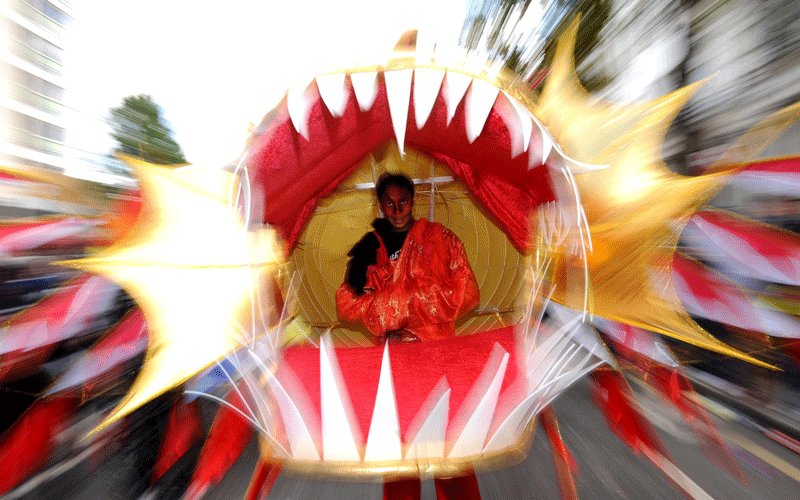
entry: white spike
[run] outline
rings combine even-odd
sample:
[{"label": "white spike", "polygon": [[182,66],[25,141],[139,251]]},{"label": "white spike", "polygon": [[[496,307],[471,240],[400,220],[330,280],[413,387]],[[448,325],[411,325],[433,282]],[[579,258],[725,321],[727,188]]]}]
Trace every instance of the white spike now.
[{"label": "white spike", "polygon": [[469,142],[472,143],[480,134],[490,113],[499,92],[498,88],[488,82],[481,79],[474,79],[467,97],[465,110],[466,116],[466,132]]},{"label": "white spike", "polygon": [[[530,394],[539,394],[536,405],[537,410],[550,402],[565,390],[573,383],[590,371],[602,365],[604,361],[600,361],[590,364],[590,360],[597,359],[594,349],[586,350],[574,340],[574,335],[581,325],[582,314],[577,314],[555,331],[528,357],[527,370]],[[551,323],[561,323],[560,319],[553,319]]]},{"label": "white spike", "polygon": [[440,90],[445,73],[444,71],[440,70],[425,68],[418,68],[415,70],[414,85],[414,96],[415,118],[416,126],[418,130],[423,128],[428,118]]},{"label": "white spike", "polygon": [[322,339],[320,351],[320,379],[323,455],[323,459],[327,461],[361,461],[357,447],[356,430],[352,417],[352,411],[332,344],[329,332]]},{"label": "white spike", "polygon": [[407,120],[410,97],[411,85],[413,69],[403,69],[405,70],[387,71],[384,74],[386,85],[387,96],[393,128],[400,152],[402,158],[404,155],[404,142]]},{"label": "white spike", "polygon": [[275,397],[280,411],[289,443],[292,458],[299,460],[320,460],[319,452],[314,444],[309,430],[303,418],[303,416],[292,399],[282,385],[278,381],[276,376],[269,376],[267,379]]},{"label": "white spike", "polygon": [[[537,156],[537,152],[535,147],[529,147],[528,152],[528,170],[531,170],[534,166],[538,166],[539,164],[544,163],[544,160]],[[541,144],[541,134],[538,133],[537,129],[532,129],[530,140],[538,141],[539,144]]]},{"label": "white spike", "polygon": [[572,384],[591,371],[601,366],[604,362],[600,361],[590,364],[591,360],[597,358],[591,353],[578,354],[582,351],[573,345],[574,349],[567,350],[555,363],[556,368],[546,382],[536,390],[544,389],[543,396],[546,396],[540,404],[545,405],[550,403]]},{"label": "white spike", "polygon": [[378,387],[365,453],[364,461],[379,461],[398,460],[402,459],[401,443],[398,416],[389,357],[389,342],[386,342],[384,350]]},{"label": "white spike", "polygon": [[[604,343],[600,339],[594,329],[585,323],[581,322],[571,333],[571,338],[589,352],[592,352],[599,358],[610,366],[616,368],[616,362],[608,351]],[[564,323],[576,317],[582,317],[583,313],[561,305],[554,302],[548,303],[548,312],[552,314],[559,322]]]},{"label": "white spike", "polygon": [[514,110],[517,120],[518,132],[521,136],[522,140],[522,149],[519,151],[512,151],[512,158],[528,150],[533,127],[533,121],[530,112],[518,101],[509,95],[507,92],[503,91],[504,95]]},{"label": "white spike", "polygon": [[[449,398],[451,390],[447,385],[444,376],[432,391],[426,402],[422,407],[419,414],[415,418],[415,422],[425,419],[419,428],[405,455],[406,460],[422,458],[440,458],[444,457],[446,433],[449,411]],[[426,416],[423,412],[428,412]]]},{"label": "white spike", "polygon": [[309,140],[308,131],[308,115],[311,107],[314,101],[313,94],[313,87],[310,83],[290,91],[287,96],[287,107],[290,118],[297,132],[301,134],[306,140]]},{"label": "white spike", "polygon": [[529,157],[528,168],[529,170],[540,163],[545,165],[553,147],[553,140],[546,128],[539,121],[536,117],[532,117],[532,121],[537,125],[536,129],[532,129],[531,139],[538,141],[541,151],[537,151],[540,153],[540,157],[535,154],[538,152],[531,149],[528,150]]},{"label": "white spike", "polygon": [[359,107],[362,112],[370,110],[374,102],[378,92],[377,75],[376,71],[367,72],[351,73],[350,78]]},{"label": "white spike", "polygon": [[349,97],[349,90],[347,86],[344,73],[335,73],[318,76],[316,80],[320,95],[325,104],[333,117],[341,117],[344,113]]},{"label": "white spike", "polygon": [[499,114],[509,133],[511,158],[516,158],[519,154],[523,152],[523,141],[521,129],[517,113],[506,97],[497,99],[495,103],[494,110]]},{"label": "white spike", "polygon": [[542,146],[541,159],[542,163],[546,163],[551,151],[553,144],[553,140],[549,132],[539,121],[534,118],[534,121],[537,125],[539,129],[540,133]]},{"label": "white spike", "polygon": [[[571,343],[567,335],[559,331],[553,333],[532,352],[527,361],[527,373],[531,387],[536,387],[543,384],[550,370],[551,364],[551,360],[556,359],[562,354]],[[574,318],[558,330],[575,328],[579,318]]]},{"label": "white spike", "polygon": [[[502,422],[487,443],[483,451],[494,451],[515,444],[530,419],[552,400],[570,385],[592,370],[600,366],[602,361],[591,365],[586,364],[592,354],[587,354],[577,366],[570,368],[566,366],[570,360],[564,360],[565,354],[574,357],[578,350],[568,337],[554,332],[534,352],[529,358],[529,365],[533,365],[528,371],[530,384],[529,393]],[[540,370],[539,366],[544,360],[548,360]],[[571,326],[565,330],[572,330]],[[574,319],[570,322],[575,323]]]},{"label": "white spike", "polygon": [[472,81],[472,77],[456,72],[448,72],[442,88],[443,96],[447,110],[447,125],[449,125],[455,113],[456,108],[461,101],[469,85]]},{"label": "white spike", "polygon": [[533,404],[540,396],[537,392],[526,397],[504,420],[491,437],[482,451],[487,452],[496,451],[515,444],[521,435],[524,427],[532,417]]},{"label": "white spike", "polygon": [[610,166],[601,164],[598,165],[581,162],[573,159],[566,155],[557,144],[554,147],[559,155],[563,158],[567,167],[574,174],[580,174],[603,169],[607,168]]},{"label": "white spike", "polygon": [[[475,395],[483,395],[462,430],[447,458],[463,457],[479,453],[484,446],[496,407],[498,397],[509,359],[509,354],[496,343],[491,357],[472,389],[466,401],[470,401]],[[496,359],[502,351],[502,358],[489,384],[486,383],[492,374],[492,369],[496,364]]]}]

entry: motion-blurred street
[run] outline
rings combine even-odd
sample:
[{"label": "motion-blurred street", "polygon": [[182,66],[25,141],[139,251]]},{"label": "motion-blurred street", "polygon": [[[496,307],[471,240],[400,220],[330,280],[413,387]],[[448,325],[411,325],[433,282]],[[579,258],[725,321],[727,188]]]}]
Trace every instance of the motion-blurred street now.
[{"label": "motion-blurred street", "polygon": [[[767,429],[747,416],[709,398],[702,398],[749,484],[745,484],[723,470],[706,457],[679,415],[650,391],[634,384],[643,412],[653,423],[680,472],[670,472],[681,482],[681,474],[696,484],[695,497],[733,500],[758,498],[763,500],[791,498],[800,487],[800,455],[766,436]],[[579,473],[576,484],[581,500],[601,499],[672,499],[684,497],[667,477],[643,457],[634,455],[610,430],[588,396],[588,382],[580,382],[554,404],[565,442],[578,463]],[[8,500],[17,498],[42,500],[101,499],[137,500],[136,485],[143,483],[137,474],[135,453],[128,451],[114,454],[99,464],[87,459],[20,496],[25,487],[2,498]],[[482,499],[560,499],[549,448],[544,433],[538,430],[531,452],[525,461],[507,469],[478,474]],[[382,487],[379,483],[355,483],[315,480],[281,473],[268,499],[375,499],[381,497]],[[224,500],[244,497],[257,459],[257,447],[254,440],[219,485],[205,497],[210,500]],[[422,481],[422,499],[435,499],[434,481]]]}]

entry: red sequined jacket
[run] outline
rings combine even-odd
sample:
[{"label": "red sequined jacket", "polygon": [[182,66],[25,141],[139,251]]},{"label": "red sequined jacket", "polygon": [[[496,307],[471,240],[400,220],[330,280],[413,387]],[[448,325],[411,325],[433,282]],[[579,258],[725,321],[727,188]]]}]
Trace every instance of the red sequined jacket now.
[{"label": "red sequined jacket", "polygon": [[337,310],[341,320],[363,322],[373,335],[380,336],[392,330],[405,329],[415,334],[422,340],[435,340],[454,336],[454,321],[478,305],[479,291],[476,280],[470,266],[462,243],[455,234],[440,224],[421,219],[414,223],[405,241],[397,261],[389,260],[382,242],[378,251],[377,262],[367,270],[366,293],[359,295],[346,280],[338,289],[336,295]]}]

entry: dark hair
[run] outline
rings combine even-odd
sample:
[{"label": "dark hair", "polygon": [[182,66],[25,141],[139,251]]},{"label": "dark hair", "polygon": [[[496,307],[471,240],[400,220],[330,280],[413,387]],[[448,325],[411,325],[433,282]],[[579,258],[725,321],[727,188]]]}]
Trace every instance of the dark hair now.
[{"label": "dark hair", "polygon": [[384,195],[387,188],[393,186],[407,190],[413,199],[415,187],[412,180],[404,174],[392,174],[387,172],[380,176],[376,185],[376,196],[379,200]]}]

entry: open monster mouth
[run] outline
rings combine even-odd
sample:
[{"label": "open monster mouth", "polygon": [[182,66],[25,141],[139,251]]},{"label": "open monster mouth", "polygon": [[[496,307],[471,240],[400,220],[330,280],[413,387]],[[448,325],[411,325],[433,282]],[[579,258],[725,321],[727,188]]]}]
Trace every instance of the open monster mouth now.
[{"label": "open monster mouth", "polygon": [[[291,267],[304,273],[297,292],[300,316],[290,327],[313,339],[308,331],[333,330],[333,339],[353,339],[352,332],[341,336],[332,297],[343,276],[347,251],[364,232],[375,211],[371,188],[381,171],[405,171],[418,185],[417,214],[447,221],[452,230],[464,239],[482,291],[481,312],[493,310],[498,322],[470,318],[458,331],[473,333],[447,340],[377,347],[334,348],[330,335],[317,348],[298,346],[281,351],[277,371],[267,379],[277,413],[276,432],[264,442],[269,455],[293,469],[319,474],[393,476],[454,475],[476,468],[508,463],[503,458],[523,458],[529,444],[531,418],[556,394],[601,362],[605,348],[590,338],[582,344],[562,335],[538,336],[556,365],[547,371],[541,366],[543,351],[534,356],[528,328],[502,325],[533,324],[544,301],[519,296],[527,272],[530,287],[541,285],[544,276],[531,276],[524,253],[533,247],[533,232],[541,228],[548,241],[575,235],[581,215],[564,216],[578,205],[570,180],[573,171],[592,168],[565,156],[541,122],[514,96],[515,86],[502,90],[482,77],[397,60],[377,70],[323,75],[287,95],[258,128],[247,155],[240,164],[254,194],[251,211],[276,229],[292,252]],[[574,224],[532,224],[531,215],[546,202],[548,215]],[[465,211],[476,212],[488,228],[473,235],[461,220]],[[500,262],[483,263],[480,253],[497,244],[504,247]],[[481,278],[504,267],[508,290]],[[458,208],[446,208],[448,196]]]},{"label": "open monster mouth", "polygon": [[[261,432],[266,454],[290,467],[322,474],[387,476],[456,475],[478,467],[503,464],[503,456],[524,457],[532,418],[573,382],[605,361],[605,349],[594,334],[571,338],[582,326],[579,313],[560,329],[539,329],[547,267],[522,255],[533,247],[534,232],[554,246],[567,242],[578,257],[588,237],[571,172],[591,167],[567,158],[544,127],[518,99],[482,78],[453,71],[409,65],[359,73],[325,75],[286,97],[261,125],[235,176],[223,171],[173,171],[131,162],[140,174],[144,205],[137,229],[107,250],[72,265],[108,275],[125,286],[143,310],[151,333],[150,352],[130,393],[105,422],[112,422],[169,388],[185,382],[232,350],[232,370],[223,370],[241,398],[240,412]],[[334,348],[332,338],[324,336],[320,347],[280,348],[287,310],[276,306],[281,300],[292,303],[290,289],[273,303],[263,284],[276,282],[282,247],[308,273],[314,260],[336,285],[342,281],[346,251],[338,252],[338,264],[325,260],[327,246],[350,245],[342,235],[363,232],[366,225],[333,223],[331,235],[310,246],[302,240],[304,229],[313,225],[315,207],[323,207],[339,187],[351,187],[369,200],[371,183],[354,182],[367,165],[375,182],[375,156],[385,170],[412,168],[415,181],[429,185],[428,214],[434,219],[449,203],[457,207],[452,214],[474,212],[487,228],[462,237],[472,242],[472,260],[500,241],[500,276],[513,285],[497,295],[498,280],[485,280],[481,308],[499,321],[478,320],[460,325],[474,334],[446,340],[388,347]],[[477,273],[498,274],[491,261],[476,265]],[[455,234],[471,224],[451,220]],[[530,216],[543,205],[540,220],[535,224]],[[303,265],[296,252],[306,252]],[[333,297],[325,287],[318,294]],[[270,226],[255,230],[259,221]],[[328,313],[330,328],[336,317]]]}]

